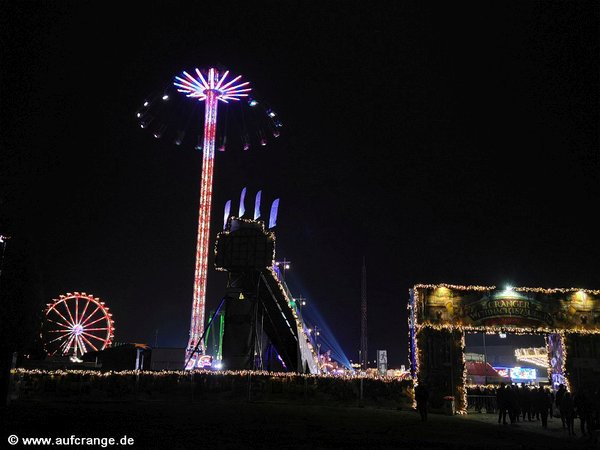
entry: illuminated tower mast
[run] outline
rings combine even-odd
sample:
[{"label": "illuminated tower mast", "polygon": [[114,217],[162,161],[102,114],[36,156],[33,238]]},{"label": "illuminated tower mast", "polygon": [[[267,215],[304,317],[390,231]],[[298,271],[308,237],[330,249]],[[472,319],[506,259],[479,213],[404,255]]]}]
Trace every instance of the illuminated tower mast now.
[{"label": "illuminated tower mast", "polygon": [[368,363],[367,332],[367,302],[366,279],[366,267],[365,258],[363,257],[362,273],[361,284],[361,350],[360,359],[361,369],[365,371],[368,367]]},{"label": "illuminated tower mast", "polygon": [[[184,93],[187,97],[201,101],[205,101],[205,118],[204,123],[203,154],[196,253],[193,300],[189,340],[186,352],[187,370],[197,367],[197,356],[191,354],[199,342],[204,332],[205,305],[208,265],[209,239],[212,195],[215,140],[217,122],[218,102],[239,101],[241,97],[246,97],[251,90],[248,82],[239,82],[241,75],[227,81],[229,70],[221,74],[214,68],[210,68],[205,76],[199,69],[195,69],[196,77],[184,71],[180,76],[176,76],[174,83],[178,92]],[[199,346],[200,352],[204,353],[204,343],[200,342]]]}]

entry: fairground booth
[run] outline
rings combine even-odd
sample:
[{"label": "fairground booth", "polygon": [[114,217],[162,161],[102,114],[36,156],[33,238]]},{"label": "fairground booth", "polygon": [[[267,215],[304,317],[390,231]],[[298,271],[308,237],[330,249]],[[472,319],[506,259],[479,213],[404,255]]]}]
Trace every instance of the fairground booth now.
[{"label": "fairground booth", "polygon": [[430,393],[430,402],[433,407],[442,406],[445,398],[453,397],[457,413],[466,413],[467,363],[465,356],[465,335],[469,333],[530,334],[544,337],[547,356],[547,380],[555,390],[560,383],[575,391],[580,387],[593,386],[600,380],[600,290],[589,290],[573,288],[558,288],[550,289],[526,287],[499,289],[494,286],[461,286],[445,284],[431,285],[419,284],[410,289],[409,310],[409,325],[411,365],[411,374],[417,383],[425,383]]}]

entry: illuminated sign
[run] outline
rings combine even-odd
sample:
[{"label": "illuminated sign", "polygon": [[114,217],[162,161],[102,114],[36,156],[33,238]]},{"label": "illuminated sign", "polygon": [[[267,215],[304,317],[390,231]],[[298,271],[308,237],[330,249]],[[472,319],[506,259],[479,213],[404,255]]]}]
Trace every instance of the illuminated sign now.
[{"label": "illuminated sign", "polygon": [[535,380],[537,377],[537,373],[536,369],[528,368],[514,367],[510,369],[510,375],[511,379],[518,380]]},{"label": "illuminated sign", "polygon": [[387,371],[387,350],[377,350],[377,365],[380,375],[386,375]]},{"label": "illuminated sign", "polygon": [[501,377],[503,377],[508,378],[510,375],[510,369],[505,367],[494,367],[494,368]]},{"label": "illuminated sign", "polygon": [[212,363],[212,356],[210,355],[201,355],[199,358],[199,360],[198,365],[201,367],[211,367]]},{"label": "illuminated sign", "polygon": [[600,296],[595,291],[571,290],[561,289],[544,291],[527,288],[493,289],[479,288],[475,289],[425,285],[416,287],[415,323],[479,328],[488,330],[495,329],[505,332],[502,328],[514,326],[533,328],[550,328],[566,330],[573,329],[600,332]]}]

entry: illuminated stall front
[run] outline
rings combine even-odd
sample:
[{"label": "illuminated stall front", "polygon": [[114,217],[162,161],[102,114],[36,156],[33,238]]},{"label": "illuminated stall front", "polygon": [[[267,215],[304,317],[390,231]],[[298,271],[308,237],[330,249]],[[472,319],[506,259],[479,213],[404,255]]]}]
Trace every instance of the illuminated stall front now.
[{"label": "illuminated stall front", "polygon": [[425,383],[430,392],[432,406],[442,406],[445,397],[454,397],[457,413],[466,413],[466,398],[467,366],[465,358],[465,333],[493,333],[538,334],[545,336],[548,361],[548,378],[554,387],[561,383],[574,388],[594,383],[600,376],[600,291],[571,288],[544,289],[527,287],[498,289],[494,286],[461,286],[445,284],[429,285],[419,284],[410,290],[409,311],[409,334],[411,361],[411,373],[416,383]]}]

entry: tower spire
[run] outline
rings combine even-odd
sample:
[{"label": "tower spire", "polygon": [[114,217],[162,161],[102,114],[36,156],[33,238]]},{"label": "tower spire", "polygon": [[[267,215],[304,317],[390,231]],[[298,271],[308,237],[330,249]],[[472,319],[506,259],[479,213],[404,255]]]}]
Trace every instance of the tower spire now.
[{"label": "tower spire", "polygon": [[363,257],[362,271],[361,286],[361,349],[360,362],[362,370],[366,370],[368,366],[368,356],[367,333],[367,302],[366,279],[366,263],[364,255]]}]

